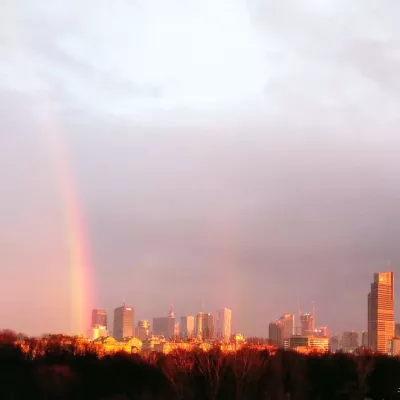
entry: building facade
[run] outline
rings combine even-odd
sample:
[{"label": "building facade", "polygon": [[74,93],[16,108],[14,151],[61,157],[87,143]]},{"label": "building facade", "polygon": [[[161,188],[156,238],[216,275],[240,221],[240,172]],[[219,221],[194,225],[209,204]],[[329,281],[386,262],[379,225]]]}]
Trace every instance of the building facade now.
[{"label": "building facade", "polygon": [[278,321],[272,322],[269,325],[269,338],[271,345],[275,346],[282,347],[284,343],[283,331],[283,327],[281,322],[279,319]]},{"label": "building facade", "polygon": [[218,310],[218,323],[217,336],[221,339],[226,342],[230,340],[232,333],[232,310],[225,308]]},{"label": "building facade", "polygon": [[295,323],[295,318],[294,314],[284,314],[279,318],[280,324],[281,322],[282,333],[283,339],[287,339],[294,335]]},{"label": "building facade", "polygon": [[361,346],[367,348],[368,348],[368,331],[362,331],[361,334]]},{"label": "building facade", "polygon": [[194,332],[195,326],[194,316],[188,315],[189,316],[185,316],[181,317],[180,322],[180,331],[179,333],[182,339],[186,340],[191,338],[194,336]]},{"label": "building facade", "polygon": [[114,310],[114,328],[113,335],[116,340],[120,341],[126,337],[130,337],[134,336],[134,311],[133,307],[124,305],[119,307]]},{"label": "building facade", "polygon": [[175,334],[175,318],[170,316],[166,317],[163,317],[153,318],[153,334],[160,336],[158,335],[164,336],[166,340],[169,340],[173,338]]},{"label": "building facade", "polygon": [[107,329],[108,328],[107,321],[107,310],[105,309],[94,309],[92,310],[91,327],[98,326],[103,326]]},{"label": "building facade", "polygon": [[348,352],[352,352],[358,348],[359,346],[359,334],[357,331],[351,330],[353,331],[344,331],[342,334],[341,342],[340,346],[343,351]]},{"label": "building facade", "polygon": [[300,325],[301,335],[304,336],[308,336],[306,335],[312,336],[314,333],[315,328],[314,323],[314,318],[312,314],[306,313],[300,315]]},{"label": "building facade", "polygon": [[146,340],[151,336],[150,323],[148,320],[142,320],[140,321],[139,321],[135,330],[135,337],[136,337],[142,341],[142,342]]},{"label": "building facade", "polygon": [[374,280],[371,286],[371,290],[368,296],[368,346],[373,352],[388,353],[388,343],[394,336],[394,272],[382,272],[374,274]]},{"label": "building facade", "polygon": [[199,312],[196,316],[196,327],[195,327],[197,339],[198,338],[202,340],[209,339],[213,339],[215,336],[215,329],[214,316],[210,313],[203,312]]}]

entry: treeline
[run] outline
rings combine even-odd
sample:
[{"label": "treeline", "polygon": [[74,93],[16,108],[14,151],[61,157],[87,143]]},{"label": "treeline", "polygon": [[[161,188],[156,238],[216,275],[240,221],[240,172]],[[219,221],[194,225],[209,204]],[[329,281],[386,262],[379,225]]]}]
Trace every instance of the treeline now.
[{"label": "treeline", "polygon": [[127,399],[148,400],[152,399],[191,400],[221,399],[244,400],[273,399],[279,400],[334,399],[400,399],[400,359],[381,356],[374,356],[365,352],[356,356],[343,354],[309,355],[280,351],[275,354],[246,347],[235,353],[222,354],[217,348],[205,354],[201,351],[189,352],[178,351],[167,355],[152,353],[144,357],[122,353],[100,357],[89,347],[78,349],[74,341],[67,342],[56,338],[48,341],[46,351],[34,354],[30,349],[36,348],[42,341],[34,339],[26,339],[27,346],[24,351],[17,343],[17,337],[10,333],[1,333],[0,338],[0,399],[46,399],[123,400]]}]

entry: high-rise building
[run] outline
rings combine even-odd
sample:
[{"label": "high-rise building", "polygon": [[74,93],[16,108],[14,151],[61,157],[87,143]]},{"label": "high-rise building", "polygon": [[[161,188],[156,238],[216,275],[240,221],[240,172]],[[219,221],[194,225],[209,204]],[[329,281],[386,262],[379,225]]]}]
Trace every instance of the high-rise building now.
[{"label": "high-rise building", "polygon": [[400,323],[395,323],[395,331],[394,335],[396,338],[400,338]]},{"label": "high-rise building", "polygon": [[218,337],[222,339],[224,341],[229,341],[231,337],[232,333],[232,310],[225,308],[218,310],[218,319],[217,323],[218,327],[217,332]]},{"label": "high-rise building", "polygon": [[193,337],[194,333],[194,329],[195,325],[194,320],[194,316],[189,315],[187,316],[181,317],[180,322],[180,337],[186,340]]},{"label": "high-rise building", "polygon": [[103,309],[94,309],[92,310],[91,327],[98,326],[104,326],[106,329],[107,327],[107,310]]},{"label": "high-rise building", "polygon": [[343,332],[340,345],[341,349],[346,352],[352,352],[358,348],[359,346],[359,335],[357,331],[351,330],[353,331],[347,331]]},{"label": "high-rise building", "polygon": [[119,307],[114,310],[114,329],[113,334],[116,340],[121,340],[126,337],[134,336],[134,310],[131,306],[127,306],[124,304],[123,306]]},{"label": "high-rise building", "polygon": [[388,341],[394,337],[394,272],[382,272],[374,274],[374,280],[371,286],[371,290],[368,296],[368,337],[369,347],[372,351],[384,353],[388,353]]},{"label": "high-rise building", "polygon": [[283,325],[282,323],[279,319],[278,321],[272,322],[269,325],[269,339],[271,344],[279,347],[283,346],[284,341],[283,334]]},{"label": "high-rise building", "polygon": [[331,352],[335,352],[339,350],[339,343],[340,345],[339,335],[336,334],[331,337]]},{"label": "high-rise building", "polygon": [[174,312],[172,306],[171,306],[167,317],[163,317],[153,318],[153,334],[156,335],[160,335],[164,336],[166,340],[169,340],[175,337],[175,322],[176,324]]},{"label": "high-rise building", "polygon": [[313,335],[315,327],[314,326],[314,319],[313,315],[308,313],[305,313],[300,315],[300,320],[301,334],[302,336]]},{"label": "high-rise building", "polygon": [[196,336],[200,339],[213,339],[215,336],[215,326],[214,317],[211,313],[199,312],[196,316]]},{"label": "high-rise building", "polygon": [[137,326],[135,330],[135,336],[141,340],[142,341],[143,341],[147,340],[150,336],[151,335],[150,328],[150,324],[148,320],[140,320],[137,325]]},{"label": "high-rise building", "polygon": [[294,335],[295,319],[295,318],[294,314],[284,314],[278,319],[281,323],[282,327],[282,333],[283,339],[287,339]]},{"label": "high-rise building", "polygon": [[368,348],[368,331],[365,331],[365,330],[361,332],[361,346],[367,348]]}]

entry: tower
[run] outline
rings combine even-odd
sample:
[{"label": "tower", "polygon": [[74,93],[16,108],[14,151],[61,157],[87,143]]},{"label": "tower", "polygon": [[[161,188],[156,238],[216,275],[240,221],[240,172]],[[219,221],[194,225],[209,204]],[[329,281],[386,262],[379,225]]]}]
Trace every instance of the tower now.
[{"label": "tower", "polygon": [[217,330],[217,335],[224,341],[229,341],[231,337],[232,333],[232,310],[231,310],[227,308],[223,308],[218,311]]},{"label": "tower", "polygon": [[388,353],[388,341],[394,337],[394,272],[381,272],[374,274],[374,280],[371,285],[371,289],[368,295],[368,346],[372,351],[384,353]]},{"label": "tower", "polygon": [[113,334],[116,340],[121,340],[126,337],[134,336],[134,310],[131,306],[127,306],[124,304],[123,306],[119,307],[114,310],[114,329]]}]

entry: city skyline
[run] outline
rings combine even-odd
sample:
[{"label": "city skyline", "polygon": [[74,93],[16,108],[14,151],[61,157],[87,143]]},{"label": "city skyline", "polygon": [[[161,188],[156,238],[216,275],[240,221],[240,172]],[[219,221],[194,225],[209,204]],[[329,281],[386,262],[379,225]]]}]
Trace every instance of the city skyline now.
[{"label": "city skyline", "polygon": [[[91,309],[99,306],[111,310],[125,299],[137,309],[136,321],[163,315],[172,298],[178,316],[230,306],[234,313],[233,328],[248,336],[267,336],[268,324],[284,313],[297,313],[297,301],[310,314],[312,301],[316,302],[318,325],[328,325],[332,333],[366,329],[366,291],[373,273],[384,269],[388,258],[395,272],[400,264],[400,210],[397,203],[400,196],[398,113],[400,95],[398,74],[400,31],[396,18],[400,11],[400,2],[388,1],[382,9],[373,0],[304,0],[300,7],[297,1],[253,0],[221,0],[189,2],[146,0],[142,8],[138,2],[6,0],[0,16],[0,117],[3,125],[0,134],[2,196],[0,206],[0,326],[33,335],[49,332],[79,333],[88,329]],[[395,297],[395,310],[400,310],[400,296]]]}]

